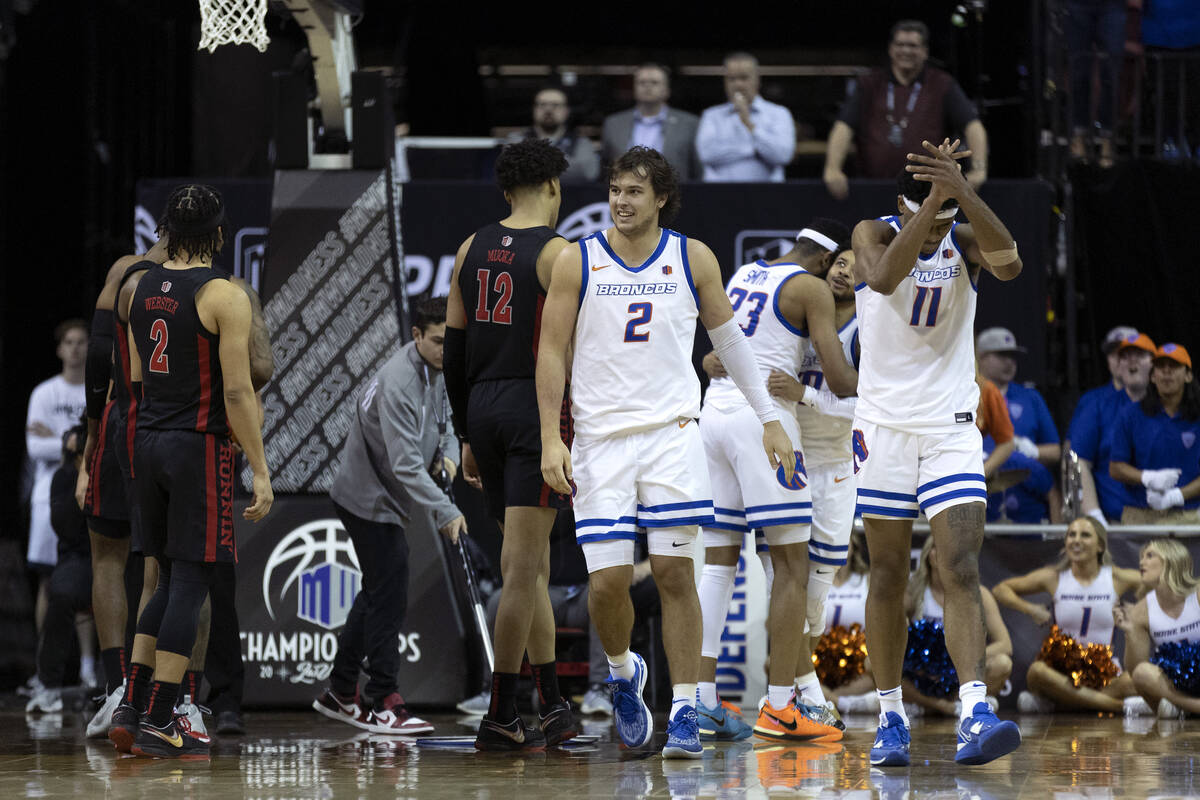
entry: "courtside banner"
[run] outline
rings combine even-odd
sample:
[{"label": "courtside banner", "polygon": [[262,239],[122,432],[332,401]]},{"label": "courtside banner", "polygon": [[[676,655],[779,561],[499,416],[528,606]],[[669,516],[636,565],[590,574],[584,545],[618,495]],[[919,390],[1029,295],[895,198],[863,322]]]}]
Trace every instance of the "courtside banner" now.
[{"label": "courtside banner", "polygon": [[[272,337],[275,375],[263,392],[263,437],[275,493],[326,493],[336,472],[340,450],[352,422],[359,390],[400,344],[400,329],[393,293],[386,172],[367,171],[278,171],[275,179],[267,256],[262,286],[265,320]],[[249,469],[243,472],[243,486],[250,487]]]},{"label": "courtside banner", "polygon": [[[337,638],[362,587],[361,568],[350,539],[328,499],[322,495],[277,495],[269,516],[255,525],[240,518],[245,501],[238,501],[235,522],[239,559],[237,567],[237,607],[241,630],[241,653],[245,666],[245,706],[305,708],[326,688],[337,648]],[[408,612],[395,644],[400,654],[399,686],[407,702],[419,705],[451,705],[476,691],[467,685],[469,654],[460,612],[431,520],[422,515],[405,526],[410,555]]]}]

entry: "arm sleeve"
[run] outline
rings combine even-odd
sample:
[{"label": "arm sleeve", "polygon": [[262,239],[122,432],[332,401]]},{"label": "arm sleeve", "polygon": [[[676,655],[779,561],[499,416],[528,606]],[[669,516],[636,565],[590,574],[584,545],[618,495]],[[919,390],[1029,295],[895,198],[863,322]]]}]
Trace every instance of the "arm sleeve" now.
[{"label": "arm sleeve", "polygon": [[759,367],[754,353],[737,322],[732,318],[707,332],[717,354],[729,375],[742,392],[762,423],[779,419],[779,411],[768,392],[765,379]]},{"label": "arm sleeve", "polygon": [[458,435],[465,441],[467,436],[467,416],[469,393],[466,372],[466,330],[447,326],[445,330],[443,365],[443,373],[446,390],[452,413],[453,426]]},{"label": "arm sleeve", "polygon": [[422,401],[424,387],[420,380],[415,378],[400,385],[389,381],[382,389],[379,408],[380,426],[391,470],[413,502],[413,507],[428,508],[433,514],[435,526],[440,528],[459,515],[459,511],[437,485],[430,474],[421,451],[422,417],[428,418],[425,424],[431,424],[433,415],[430,410],[423,414]]},{"label": "arm sleeve", "polygon": [[34,422],[40,422],[50,427],[52,416],[46,405],[51,401],[47,394],[40,386],[35,388],[31,394],[28,409],[26,427],[26,449],[29,457],[34,460],[41,461],[57,462],[61,457],[62,444],[60,438],[56,436],[45,437],[33,434],[29,429]]},{"label": "arm sleeve", "polygon": [[763,113],[752,134],[756,152],[767,163],[778,166],[785,165],[791,161],[794,154],[796,141],[794,120],[789,110],[785,107],[773,105],[766,105]]},{"label": "arm sleeve", "polygon": [[[443,455],[448,458],[458,466],[460,461],[460,451],[453,418],[453,414],[446,421],[446,429],[440,440],[440,445]],[[442,391],[445,392],[444,385]]]},{"label": "arm sleeve", "polygon": [[102,417],[108,394],[112,363],[113,347],[114,314],[112,309],[98,309],[94,313],[88,345],[85,367],[85,386],[87,415],[89,419],[98,420]]},{"label": "arm sleeve", "polygon": [[850,79],[847,83],[846,95],[839,112],[837,119],[857,131],[861,121],[861,101],[860,84],[857,79]]},{"label": "arm sleeve", "polygon": [[961,132],[972,121],[980,117],[974,104],[970,101],[957,81],[952,78],[944,98],[944,111],[951,130]]}]

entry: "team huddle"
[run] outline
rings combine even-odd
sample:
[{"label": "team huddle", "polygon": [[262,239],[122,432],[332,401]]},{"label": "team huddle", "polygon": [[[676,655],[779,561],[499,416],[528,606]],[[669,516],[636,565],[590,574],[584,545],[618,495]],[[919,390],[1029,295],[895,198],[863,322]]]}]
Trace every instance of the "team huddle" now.
[{"label": "team huddle", "polygon": [[[539,749],[570,739],[579,729],[554,677],[553,620],[546,591],[550,529],[557,508],[573,505],[577,538],[588,564],[590,616],[608,659],[616,730],[624,746],[642,747],[651,741],[654,720],[642,697],[647,663],[629,648],[634,614],[629,593],[641,531],[662,604],[663,639],[673,687],[664,758],[699,758],[704,737],[838,742],[845,728],[813,671],[812,648],[825,629],[826,601],[836,570],[846,562],[856,508],[863,518],[871,559],[867,638],[879,701],[880,725],[869,759],[877,767],[909,764],[909,724],[900,693],[912,524],[922,510],[929,519],[945,598],[946,645],[960,681],[957,762],[980,765],[1011,752],[1021,744],[1016,724],[998,719],[986,699],[985,625],[976,561],[982,541],[986,495],[972,339],[979,270],[1010,281],[1022,268],[1012,235],[963,178],[957,163],[966,153],[949,141],[909,156],[895,214],[847,228],[832,220],[814,219],[801,231],[788,254],[741,266],[726,285],[711,249],[666,227],[680,207],[675,171],[657,151],[635,146],[612,164],[608,194],[613,226],[571,245],[554,234],[565,158],[549,143],[534,139],[504,148],[496,172],[513,213],[469,238],[458,252],[447,312],[445,375],[467,476],[481,479],[490,511],[503,524],[503,586],[496,626],[492,698],[475,743],[479,750]],[[768,578],[770,662],[767,696],[752,727],[716,693],[716,662],[743,538],[752,532]],[[537,725],[525,725],[515,705],[517,677],[527,652],[543,709]],[[713,379],[703,400],[692,358],[697,320],[713,345],[703,365]],[[692,557],[702,530],[705,564],[697,592]],[[536,402],[541,429],[534,432],[530,412]]]}]

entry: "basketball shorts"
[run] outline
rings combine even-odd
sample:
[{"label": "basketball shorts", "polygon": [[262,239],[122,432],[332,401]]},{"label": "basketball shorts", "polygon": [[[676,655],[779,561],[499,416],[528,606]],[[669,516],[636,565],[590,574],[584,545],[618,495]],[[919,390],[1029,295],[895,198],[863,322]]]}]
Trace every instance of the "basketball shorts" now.
[{"label": "basketball shorts", "polygon": [[783,467],[772,468],[762,445],[763,428],[752,407],[747,405],[735,411],[727,413],[706,405],[700,418],[700,430],[713,490],[714,522],[705,528],[704,546],[740,546],[744,533],[762,528],[767,546],[799,543],[809,540],[813,514],[812,494],[804,464],[799,426],[792,414],[781,415],[780,421],[796,449],[796,470],[790,482],[786,480]]},{"label": "basketball shorts", "polygon": [[229,437],[188,431],[137,430],[133,455],[136,498],[134,513],[139,520],[143,551],[150,556],[205,563],[237,563],[233,521],[234,455]]},{"label": "basketball shorts", "polygon": [[692,557],[697,527],[713,523],[713,504],[700,429],[692,419],[682,419],[657,428],[625,435],[590,439],[577,436],[572,447],[576,537],[583,550],[589,571],[634,564],[634,546],[638,528],[645,528],[651,555]]},{"label": "basketball shorts", "polygon": [[950,431],[924,434],[912,433],[856,419],[853,426],[852,441],[857,488],[857,511],[865,518],[916,519],[921,511],[930,519],[954,505],[986,502],[986,484],[983,472],[982,436],[974,424],[965,424]]},{"label": "basketball shorts", "polygon": [[[541,471],[541,444],[535,383],[528,379],[480,381],[470,387],[468,415],[468,439],[479,469],[488,510],[494,518],[503,522],[505,507],[527,507],[570,508],[571,498],[555,492],[544,482]],[[570,447],[571,439],[570,416],[564,412],[562,426],[564,440]],[[564,397],[564,410],[570,400]]]},{"label": "basketball shorts", "polygon": [[856,487],[852,461],[833,463],[808,467],[808,474],[813,499],[812,536],[809,545],[809,561],[819,567],[836,568],[846,563],[856,506]]},{"label": "basketball shorts", "polygon": [[124,538],[130,536],[129,510],[126,492],[126,482],[117,459],[117,449],[124,431],[124,424],[114,402],[110,401],[106,407],[97,432],[97,443],[88,467],[89,479],[84,508],[89,530],[109,538]]}]

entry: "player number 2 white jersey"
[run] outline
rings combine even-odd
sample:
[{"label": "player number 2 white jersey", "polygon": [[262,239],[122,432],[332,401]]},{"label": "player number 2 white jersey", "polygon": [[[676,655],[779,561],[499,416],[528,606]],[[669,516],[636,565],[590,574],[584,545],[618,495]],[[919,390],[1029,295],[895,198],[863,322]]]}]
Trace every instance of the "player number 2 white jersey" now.
[{"label": "player number 2 white jersey", "polygon": [[[851,436],[852,421],[848,419],[826,415],[809,406],[797,404],[796,415],[801,426],[806,464],[810,466],[818,466],[852,461]],[[802,384],[818,389],[826,388],[822,365],[810,338],[806,338],[798,378]],[[844,356],[848,364],[857,366],[855,350],[859,334],[857,317],[853,315],[837,332]]]},{"label": "player number 2 white jersey", "polygon": [[[970,279],[969,268],[951,228],[933,255],[922,256],[890,296],[875,292],[864,283],[856,285],[856,306],[860,332],[861,354],[856,415],[867,422],[916,433],[946,431],[974,421],[980,393],[976,382],[973,329],[978,291]],[[882,218],[899,232],[898,217]]]},{"label": "player number 2 white jersey", "polygon": [[699,304],[686,253],[686,237],[663,228],[658,246],[643,264],[629,266],[610,247],[604,231],[591,235],[579,241],[582,257],[582,276],[571,379],[572,410],[576,435],[583,438],[629,434],[700,416],[700,385],[692,360]]},{"label": "player number 2 white jersey", "polygon": [[[739,267],[725,287],[736,319],[751,346],[764,381],[774,368],[795,376],[802,356],[805,332],[792,326],[782,315],[779,305],[779,291],[792,276],[808,274],[804,267],[791,263],[769,264],[761,260]],[[732,412],[746,405],[748,401],[732,379],[727,377],[712,380],[704,402],[725,413]],[[786,413],[791,413],[793,404],[787,403]]]}]

